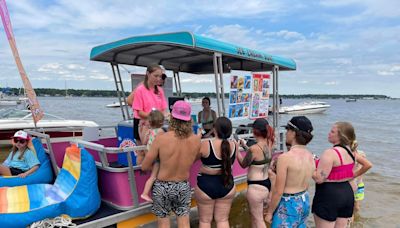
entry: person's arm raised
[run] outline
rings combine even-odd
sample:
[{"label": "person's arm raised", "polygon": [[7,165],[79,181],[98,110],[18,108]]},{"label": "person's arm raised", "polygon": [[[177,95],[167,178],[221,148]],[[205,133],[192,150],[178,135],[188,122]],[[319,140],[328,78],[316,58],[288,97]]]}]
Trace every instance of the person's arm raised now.
[{"label": "person's arm raised", "polygon": [[240,139],[238,140],[240,144],[246,152],[246,153],[245,157],[243,157],[239,149],[238,153],[236,155],[238,162],[242,168],[246,168],[246,167],[250,166],[250,165],[254,159],[250,148],[248,147],[243,139]]}]

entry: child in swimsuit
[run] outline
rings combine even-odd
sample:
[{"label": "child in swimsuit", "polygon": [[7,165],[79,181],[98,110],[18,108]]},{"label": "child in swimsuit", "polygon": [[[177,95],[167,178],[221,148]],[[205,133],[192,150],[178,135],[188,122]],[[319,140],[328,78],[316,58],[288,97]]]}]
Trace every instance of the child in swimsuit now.
[{"label": "child in swimsuit", "polygon": [[[164,117],[163,113],[157,110],[154,110],[150,112],[149,117],[149,123],[151,128],[147,137],[146,136],[147,146],[148,151],[150,147],[156,137],[164,133],[164,131],[162,128],[164,121]],[[142,195],[141,193],[141,198],[149,202],[153,202],[149,194],[158,174],[160,166],[158,162],[157,162],[153,164],[151,175],[147,181],[146,181],[144,189]]]},{"label": "child in swimsuit", "polygon": [[0,167],[0,176],[18,176],[24,178],[29,175],[36,171],[39,167],[40,163],[38,159],[34,153],[33,153],[32,149],[28,147],[28,143],[30,138],[26,132],[22,131],[17,131],[13,137],[13,146],[11,152],[7,158]]},{"label": "child in swimsuit", "polygon": [[[358,212],[360,209],[360,204],[361,202],[364,198],[364,188],[363,175],[360,176],[354,179],[354,183],[355,187],[354,186],[355,191],[354,192],[355,196],[354,213]],[[366,155],[364,151],[360,151],[355,152],[359,155],[365,158],[366,158]],[[359,170],[361,167],[362,166],[358,163],[357,162],[356,169],[357,170]]]}]

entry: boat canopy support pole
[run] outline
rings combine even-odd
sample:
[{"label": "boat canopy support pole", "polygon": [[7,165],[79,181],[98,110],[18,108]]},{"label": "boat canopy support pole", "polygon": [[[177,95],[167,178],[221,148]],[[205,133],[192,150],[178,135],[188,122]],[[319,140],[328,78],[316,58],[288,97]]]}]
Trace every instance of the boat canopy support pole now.
[{"label": "boat canopy support pole", "polygon": [[136,207],[140,206],[139,205],[139,201],[137,189],[135,176],[133,168],[132,156],[131,155],[132,152],[128,152],[127,155],[127,159],[129,168],[128,173],[129,181],[132,197],[133,205]]},{"label": "boat canopy support pole", "polygon": [[225,106],[225,101],[224,103],[225,97],[224,89],[223,76],[223,70],[222,55],[219,59],[219,71],[220,87],[221,104],[222,108],[222,116],[226,117]]},{"label": "boat canopy support pole", "polygon": [[278,80],[279,66],[275,65],[274,64],[273,71],[273,118],[273,127],[275,130],[275,137],[277,140],[277,144],[278,150],[283,150],[283,141],[281,137],[282,136],[279,132],[278,124],[279,120],[279,97],[278,84]]},{"label": "boat canopy support pole", "polygon": [[[124,90],[120,72],[118,64],[112,63],[111,62],[112,72],[113,70],[114,81],[116,86],[117,94],[120,105],[121,110],[123,118],[123,120],[127,120],[130,119],[129,112],[126,100],[126,98]],[[127,105],[122,105],[125,104]]]},{"label": "boat canopy support pole", "polygon": [[224,102],[224,95],[223,84],[220,82],[223,81],[222,59],[222,54],[220,53],[214,53],[213,59],[214,73],[215,78],[216,94],[217,102],[218,116],[225,116],[225,107],[223,106]]},{"label": "boat canopy support pole", "polygon": [[177,96],[181,97],[182,95],[181,86],[179,72],[174,71],[173,74],[175,86],[175,91],[176,89]]}]

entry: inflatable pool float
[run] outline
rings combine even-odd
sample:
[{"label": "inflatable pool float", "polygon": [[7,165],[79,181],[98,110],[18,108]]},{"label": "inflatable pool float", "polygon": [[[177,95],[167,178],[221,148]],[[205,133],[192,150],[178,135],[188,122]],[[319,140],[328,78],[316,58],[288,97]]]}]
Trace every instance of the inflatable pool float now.
[{"label": "inflatable pool float", "polygon": [[0,176],[0,187],[9,187],[25,185],[36,184],[47,184],[53,182],[53,172],[51,167],[51,163],[40,140],[38,138],[34,138],[31,140],[33,151],[37,156],[40,163],[39,169],[34,172],[30,175],[24,178],[16,176]]},{"label": "inflatable pool float", "polygon": [[84,149],[73,145],[67,148],[62,168],[53,185],[47,184],[36,184],[13,187],[4,187],[0,188],[0,221],[1,227],[25,227],[34,222],[48,218],[52,218],[64,214],[69,215],[72,219],[88,217],[97,211],[100,205],[100,196],[97,184],[97,172],[95,163],[93,157]]}]

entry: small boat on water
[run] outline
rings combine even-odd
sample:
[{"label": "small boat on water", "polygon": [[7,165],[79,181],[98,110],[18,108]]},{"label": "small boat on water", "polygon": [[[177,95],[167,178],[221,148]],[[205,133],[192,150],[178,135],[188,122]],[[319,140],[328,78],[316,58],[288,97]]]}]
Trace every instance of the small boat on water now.
[{"label": "small boat on water", "polygon": [[[107,104],[106,107],[108,108],[117,108],[121,106],[119,102],[114,102],[110,104]],[[125,102],[122,102],[123,106],[126,106]]]},{"label": "small boat on water", "polygon": [[[37,123],[37,128],[41,129],[48,134],[53,138],[66,138],[76,136],[82,136],[83,128],[88,127],[96,127],[99,125],[92,121],[82,120],[72,120],[64,119],[60,117],[46,113],[45,112],[43,119]],[[0,146],[4,146],[10,143],[10,139],[17,130],[26,129],[35,129],[34,123],[32,118],[32,114],[30,110],[24,110],[12,108],[0,110]],[[68,130],[61,130],[58,128],[65,128]]]},{"label": "small boat on water", "polygon": [[201,104],[202,102],[202,98],[189,98],[184,100],[192,104]]},{"label": "small boat on water", "polygon": [[290,106],[284,106],[280,107],[279,112],[281,114],[309,114],[322,113],[326,111],[330,106],[330,105],[325,102],[317,101],[314,101],[310,102],[305,102]]},{"label": "small boat on water", "polygon": [[358,100],[356,99],[346,99],[346,102],[356,102]]}]

